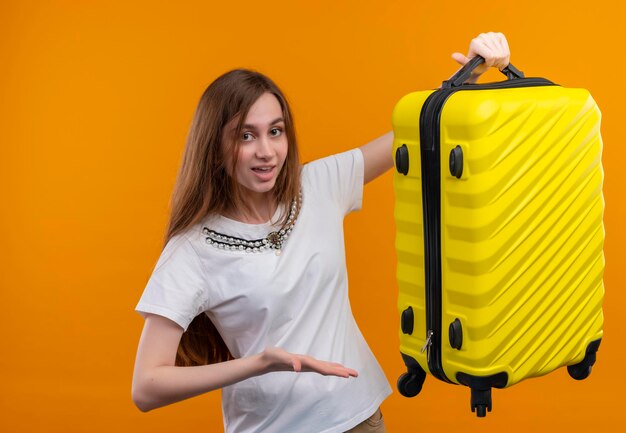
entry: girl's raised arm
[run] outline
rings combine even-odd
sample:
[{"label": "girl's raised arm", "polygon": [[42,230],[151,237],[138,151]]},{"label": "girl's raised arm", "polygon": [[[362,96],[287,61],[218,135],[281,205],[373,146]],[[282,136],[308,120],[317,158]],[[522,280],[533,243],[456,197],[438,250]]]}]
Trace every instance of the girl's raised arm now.
[{"label": "girl's raised arm", "polygon": [[[470,58],[479,55],[485,58],[485,63],[477,68],[467,82],[474,83],[479,77],[483,73],[490,67],[496,67],[501,70],[509,65],[510,53],[508,43],[504,35],[500,33],[489,32],[480,34],[470,42],[469,48],[467,56],[457,52],[452,55],[453,59],[462,65],[468,62]],[[360,147],[364,157],[364,183],[371,181],[393,167],[392,151],[393,133],[390,132]]]},{"label": "girl's raised arm", "polygon": [[384,173],[388,170],[393,167],[392,150],[392,145],[394,136],[392,131],[385,134],[362,146],[360,148],[363,154],[364,162],[364,182],[365,184],[376,178]]}]

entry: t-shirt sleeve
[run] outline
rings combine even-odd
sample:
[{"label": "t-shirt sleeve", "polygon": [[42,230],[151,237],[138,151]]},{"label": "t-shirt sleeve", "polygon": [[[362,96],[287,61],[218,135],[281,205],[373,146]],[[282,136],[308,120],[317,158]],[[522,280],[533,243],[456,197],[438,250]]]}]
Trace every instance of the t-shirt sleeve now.
[{"label": "t-shirt sleeve", "polygon": [[364,162],[362,153],[360,149],[356,148],[349,151],[323,158],[310,163],[305,166],[307,180],[313,189],[320,192],[328,197],[333,199],[342,211],[344,215],[361,208],[363,191],[364,177]]},{"label": "t-shirt sleeve", "polygon": [[136,307],[136,311],[143,315],[147,312],[163,316],[175,322],[185,330],[194,318],[208,308],[208,294],[205,275],[199,258],[190,241],[183,235],[177,235],[171,239],[164,248],[152,274]]}]

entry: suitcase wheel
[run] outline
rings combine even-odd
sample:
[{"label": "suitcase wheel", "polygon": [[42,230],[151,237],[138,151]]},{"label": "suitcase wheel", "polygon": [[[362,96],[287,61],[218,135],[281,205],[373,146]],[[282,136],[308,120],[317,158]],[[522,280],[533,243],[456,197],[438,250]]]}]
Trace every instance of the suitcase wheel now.
[{"label": "suitcase wheel", "polygon": [[596,359],[596,353],[599,347],[601,340],[597,340],[592,342],[588,345],[584,359],[580,363],[568,366],[567,369],[569,374],[573,379],[578,380],[583,380],[587,378],[591,373],[592,367],[595,363]]},{"label": "suitcase wheel", "polygon": [[592,368],[591,366],[587,366],[578,364],[570,366],[567,367],[569,375],[576,380],[583,380],[587,378],[591,374]]},{"label": "suitcase wheel", "polygon": [[486,405],[476,405],[474,409],[476,411],[477,417],[485,417],[487,412],[488,406]]},{"label": "suitcase wheel", "polygon": [[405,397],[413,397],[420,393],[422,387],[425,380],[425,372],[421,372],[413,373],[408,372],[401,375],[398,380],[397,384],[397,388],[401,395]]},{"label": "suitcase wheel", "polygon": [[477,417],[486,417],[487,412],[491,412],[492,408],[491,388],[487,389],[479,389],[471,388],[471,406],[472,412],[476,413]]}]

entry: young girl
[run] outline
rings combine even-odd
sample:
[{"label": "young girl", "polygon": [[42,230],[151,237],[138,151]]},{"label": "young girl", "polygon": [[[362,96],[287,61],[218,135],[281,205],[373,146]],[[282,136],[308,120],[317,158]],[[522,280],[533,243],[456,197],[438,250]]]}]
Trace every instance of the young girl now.
[{"label": "young girl", "polygon": [[[378,407],[392,390],[354,321],[349,305],[342,224],[346,214],[361,207],[363,185],[392,167],[392,132],[361,147],[301,166],[291,113],[284,95],[272,81],[259,73],[236,69],[219,77],[205,91],[196,110],[172,201],[172,212],[164,249],[136,309],[146,318],[138,349],[133,380],[133,401],[144,412],[222,387],[224,424],[226,432],[327,432],[386,431]],[[468,57],[481,54],[487,61],[470,80],[474,80],[490,66],[507,67],[510,52],[502,34],[488,33],[471,41]],[[469,59],[457,52],[452,57],[463,65]]]}]

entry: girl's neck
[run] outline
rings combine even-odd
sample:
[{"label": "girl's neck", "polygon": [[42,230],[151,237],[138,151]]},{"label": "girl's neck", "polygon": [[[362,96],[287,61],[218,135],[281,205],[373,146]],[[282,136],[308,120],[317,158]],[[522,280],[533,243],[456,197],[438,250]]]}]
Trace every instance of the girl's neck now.
[{"label": "girl's neck", "polygon": [[240,208],[229,209],[223,214],[228,218],[241,222],[249,224],[262,224],[268,222],[276,212],[277,204],[275,199],[272,195],[268,194],[266,195],[260,195],[252,197],[246,197],[244,204],[245,205]]}]

